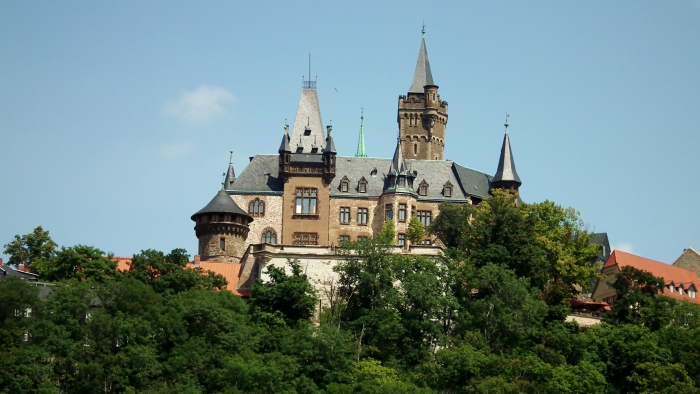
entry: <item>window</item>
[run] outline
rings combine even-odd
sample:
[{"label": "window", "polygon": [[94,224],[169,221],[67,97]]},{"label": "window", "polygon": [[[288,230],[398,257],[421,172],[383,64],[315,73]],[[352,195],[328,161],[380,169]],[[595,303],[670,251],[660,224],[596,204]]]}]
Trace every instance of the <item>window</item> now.
[{"label": "window", "polygon": [[418,149],[417,143],[414,143],[414,147],[413,145],[414,151],[414,155],[417,155],[417,149],[418,151],[417,147]]},{"label": "window", "polygon": [[367,191],[367,182],[365,178],[363,177],[362,177],[359,182],[358,185],[358,189],[359,193],[366,193]]},{"label": "window", "polygon": [[225,251],[225,238],[221,238],[219,243],[220,249],[221,251]]},{"label": "window", "polygon": [[432,212],[430,211],[417,211],[417,216],[422,224],[426,227],[430,225],[431,223],[431,218]]},{"label": "window", "polygon": [[345,242],[349,242],[350,240],[350,236],[346,235],[342,235],[339,237],[339,241],[340,243]]},{"label": "window", "polygon": [[416,206],[412,206],[411,209],[411,217],[415,217],[416,215]]},{"label": "window", "polygon": [[358,242],[366,242],[368,239],[368,237],[366,236],[358,236],[357,239]]},{"label": "window", "polygon": [[405,222],[406,220],[406,208],[407,208],[406,204],[399,204],[398,216],[398,220],[401,222]]},{"label": "window", "polygon": [[398,246],[403,247],[406,245],[406,235],[402,233],[401,233],[399,234],[398,235]]},{"label": "window", "polygon": [[276,244],[276,233],[271,229],[265,229],[267,230],[263,232],[262,238],[260,242],[274,245]]},{"label": "window", "polygon": [[385,220],[392,220],[393,218],[393,208],[392,204],[386,204],[385,210],[386,214],[385,218],[387,219]]},{"label": "window", "polygon": [[293,236],[294,241],[293,242],[294,245],[317,245],[317,233],[294,233]]},{"label": "window", "polygon": [[443,187],[443,196],[446,197],[452,197],[452,193],[453,189],[452,184],[449,182],[447,182]]},{"label": "window", "polygon": [[298,146],[296,152],[297,153],[303,153],[303,148],[302,146]]},{"label": "window", "polygon": [[669,284],[668,287],[669,290],[672,294],[674,290],[674,288],[673,284]]},{"label": "window", "polygon": [[690,298],[696,298],[696,294],[695,290],[693,286],[692,286],[688,288],[687,293]]},{"label": "window", "polygon": [[224,215],[223,214],[219,214],[218,217],[218,221],[222,222],[222,221],[226,220],[224,218]]},{"label": "window", "polygon": [[296,207],[295,214],[317,214],[317,189],[313,188],[297,188],[296,191]]},{"label": "window", "polygon": [[682,286],[679,286],[678,289],[678,293],[681,295],[683,295],[683,290]]},{"label": "window", "polygon": [[377,169],[375,168],[374,167],[370,174],[372,177],[376,177],[377,175]]},{"label": "window", "polygon": [[347,177],[343,177],[343,178],[340,183],[340,191],[346,193],[349,191],[349,180]]},{"label": "window", "polygon": [[405,187],[406,180],[404,176],[399,176],[398,183],[399,186],[401,187]]},{"label": "window", "polygon": [[249,205],[249,213],[251,216],[258,217],[264,216],[265,208],[265,203],[262,201],[256,198],[256,199],[250,202]]},{"label": "window", "polygon": [[357,219],[357,224],[362,225],[366,225],[368,220],[368,209],[366,208],[358,208]]},{"label": "window", "polygon": [[427,181],[426,183],[424,179],[420,184],[419,187],[419,195],[423,196],[427,196],[428,192],[428,186]]},{"label": "window", "polygon": [[349,224],[350,222],[350,208],[348,207],[341,207],[340,210],[340,223],[343,224]]}]

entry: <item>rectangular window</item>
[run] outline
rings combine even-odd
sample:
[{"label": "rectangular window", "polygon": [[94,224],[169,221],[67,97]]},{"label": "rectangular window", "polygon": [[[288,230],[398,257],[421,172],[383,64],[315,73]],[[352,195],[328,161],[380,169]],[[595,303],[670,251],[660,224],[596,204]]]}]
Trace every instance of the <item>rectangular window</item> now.
[{"label": "rectangular window", "polygon": [[345,242],[349,242],[350,240],[350,236],[345,235],[341,235],[339,238],[339,241],[340,243]]},{"label": "rectangular window", "polygon": [[340,223],[345,224],[351,223],[350,222],[350,208],[348,207],[341,207],[340,210]]},{"label": "rectangular window", "polygon": [[398,219],[401,222],[405,222],[406,220],[406,208],[407,208],[406,204],[399,204]]},{"label": "rectangular window", "polygon": [[366,208],[358,208],[357,219],[357,224],[362,225],[366,225],[368,220],[368,209]]},{"label": "rectangular window", "polygon": [[386,214],[386,220],[392,220],[393,218],[393,208],[392,204],[386,204],[385,210]]},{"label": "rectangular window", "polygon": [[405,234],[401,233],[399,233],[398,236],[398,246],[404,247],[406,244],[406,238]]},{"label": "rectangular window", "polygon": [[341,182],[341,192],[348,192],[348,182]]},{"label": "rectangular window", "polygon": [[431,218],[432,212],[430,211],[417,211],[417,216],[425,228],[431,224]]},{"label": "rectangular window", "polygon": [[317,189],[313,188],[297,188],[296,191],[296,203],[295,214],[317,214]]},{"label": "rectangular window", "polygon": [[225,238],[221,238],[220,241],[220,247],[221,251],[225,251]]},{"label": "rectangular window", "polygon": [[401,187],[405,187],[405,177],[401,176],[400,176],[398,181],[398,185]]},{"label": "rectangular window", "polygon": [[358,242],[362,242],[367,241],[368,237],[366,236],[358,236],[357,239]]},{"label": "rectangular window", "polygon": [[362,183],[359,183],[358,188],[360,193],[366,193],[366,185],[368,185],[364,182],[360,182]]},{"label": "rectangular window", "polygon": [[294,233],[293,236],[293,244],[296,245],[317,245],[317,233]]},{"label": "rectangular window", "polygon": [[416,206],[412,206],[411,209],[411,217],[415,217],[416,215]]},{"label": "rectangular window", "polygon": [[451,197],[452,195],[452,187],[450,186],[445,186],[444,191],[444,196],[447,197]]}]

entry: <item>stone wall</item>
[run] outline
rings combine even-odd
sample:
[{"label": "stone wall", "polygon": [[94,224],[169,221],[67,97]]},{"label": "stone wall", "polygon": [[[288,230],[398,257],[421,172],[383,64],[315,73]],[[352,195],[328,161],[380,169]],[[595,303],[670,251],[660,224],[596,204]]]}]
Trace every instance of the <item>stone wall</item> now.
[{"label": "stone wall", "polygon": [[687,248],[681,255],[672,265],[678,267],[687,269],[694,272],[696,275],[700,276],[700,255],[695,250],[691,248]]},{"label": "stone wall", "polygon": [[264,231],[269,228],[274,230],[277,236],[277,242],[281,243],[282,227],[282,210],[283,196],[257,195],[231,195],[232,198],[239,207],[246,212],[249,212],[249,205],[252,200],[258,199],[265,203],[265,211],[263,216],[254,216],[252,221],[249,226],[250,230],[244,244],[244,248],[248,249],[248,245],[261,243],[262,235]]}]

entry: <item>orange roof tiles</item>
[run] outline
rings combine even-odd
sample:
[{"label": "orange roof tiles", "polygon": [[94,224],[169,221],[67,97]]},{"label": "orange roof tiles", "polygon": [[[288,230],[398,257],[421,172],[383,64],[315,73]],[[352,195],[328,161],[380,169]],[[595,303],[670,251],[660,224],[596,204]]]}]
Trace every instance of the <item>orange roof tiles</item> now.
[{"label": "orange roof tiles", "polygon": [[[224,277],[228,283],[226,289],[239,296],[249,296],[250,290],[236,290],[239,280],[241,269],[241,263],[227,263],[208,261],[200,261],[196,255],[195,261],[187,263],[187,268],[193,269],[197,263],[204,271],[211,271]],[[132,259],[131,257],[121,257],[115,256],[114,258],[117,262],[119,271],[125,272],[129,270]]]},{"label": "orange roof tiles", "polygon": [[[626,266],[631,266],[638,269],[646,271],[657,277],[663,278],[666,285],[673,283],[675,287],[682,285],[683,289],[687,290],[692,283],[697,291],[700,284],[700,278],[693,272],[689,270],[638,256],[628,253],[615,250],[606,262],[603,268],[617,265],[620,270]],[[688,297],[686,292],[682,295],[676,292],[671,292],[666,286],[662,295],[681,300],[686,300],[693,303],[700,304],[700,299]]]}]

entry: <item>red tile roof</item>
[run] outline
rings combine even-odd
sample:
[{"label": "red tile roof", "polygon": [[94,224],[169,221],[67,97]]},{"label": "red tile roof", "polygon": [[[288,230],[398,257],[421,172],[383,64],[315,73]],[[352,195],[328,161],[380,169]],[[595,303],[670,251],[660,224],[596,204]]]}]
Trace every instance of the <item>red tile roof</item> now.
[{"label": "red tile roof", "polygon": [[[195,267],[195,263],[205,271],[211,271],[224,277],[228,283],[226,289],[240,296],[249,296],[249,290],[236,290],[239,280],[241,268],[241,263],[226,263],[207,261],[200,261],[196,258],[194,262],[190,262],[187,264],[187,268],[191,269]],[[129,270],[132,259],[131,257],[121,257],[115,256],[114,259],[116,259],[118,264],[117,270],[125,272]]]},{"label": "red tile roof", "polygon": [[[663,278],[666,285],[673,283],[675,287],[682,286],[685,291],[693,284],[696,291],[700,288],[700,278],[692,271],[660,262],[638,256],[628,253],[614,250],[602,268],[617,265],[620,270],[626,266],[631,266],[638,269],[646,271],[657,277]],[[681,300],[686,300],[693,303],[700,304],[700,299],[688,297],[686,291],[682,296],[675,291],[671,293],[666,286],[662,295]]]}]

